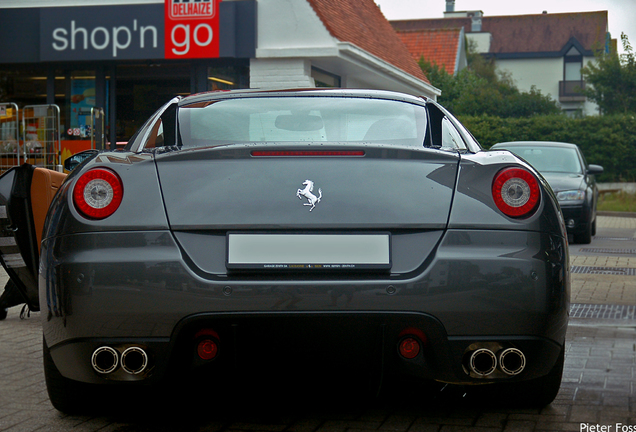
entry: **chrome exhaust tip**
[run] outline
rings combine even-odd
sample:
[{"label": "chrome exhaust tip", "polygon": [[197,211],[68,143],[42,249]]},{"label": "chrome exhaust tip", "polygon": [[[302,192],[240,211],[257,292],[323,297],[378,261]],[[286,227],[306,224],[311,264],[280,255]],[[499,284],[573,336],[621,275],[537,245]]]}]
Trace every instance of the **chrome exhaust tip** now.
[{"label": "chrome exhaust tip", "polygon": [[526,363],[525,355],[519,349],[513,348],[509,348],[500,352],[499,356],[499,360],[500,370],[504,373],[510,376],[518,375],[520,373],[524,370]]},{"label": "chrome exhaust tip", "polygon": [[476,350],[470,355],[469,362],[469,366],[471,371],[475,374],[479,376],[486,376],[492,374],[496,370],[497,366],[497,358],[494,353],[490,350],[485,348],[481,348]]},{"label": "chrome exhaust tip", "polygon": [[148,362],[148,357],[146,353],[142,348],[138,347],[130,347],[123,351],[121,358],[122,369],[129,374],[134,375],[140,374],[147,368]]},{"label": "chrome exhaust tip", "polygon": [[97,372],[101,374],[107,374],[112,372],[116,370],[118,366],[119,360],[118,352],[114,349],[110,347],[106,346],[102,346],[94,351],[91,358],[91,362],[93,369]]}]

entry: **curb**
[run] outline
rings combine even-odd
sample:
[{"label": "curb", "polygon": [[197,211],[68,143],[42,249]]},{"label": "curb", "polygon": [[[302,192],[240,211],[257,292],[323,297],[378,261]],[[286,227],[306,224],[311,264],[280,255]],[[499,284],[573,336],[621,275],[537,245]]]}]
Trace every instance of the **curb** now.
[{"label": "curb", "polygon": [[623,217],[630,218],[636,218],[636,212],[627,212],[607,211],[597,211],[597,215],[600,216]]}]

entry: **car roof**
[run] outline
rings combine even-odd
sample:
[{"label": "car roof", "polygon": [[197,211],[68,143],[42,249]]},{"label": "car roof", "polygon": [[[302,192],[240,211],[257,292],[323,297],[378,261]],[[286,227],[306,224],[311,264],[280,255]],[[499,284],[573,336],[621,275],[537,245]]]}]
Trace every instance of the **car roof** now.
[{"label": "car roof", "polygon": [[494,144],[490,149],[497,148],[524,147],[551,147],[574,148],[579,148],[576,144],[560,142],[544,141],[513,141],[511,142],[505,142]]},{"label": "car roof", "polygon": [[242,98],[269,97],[291,97],[306,96],[349,97],[374,98],[387,99],[421,104],[428,100],[426,97],[419,97],[403,93],[391,91],[381,90],[347,89],[321,89],[311,88],[309,89],[292,89],[270,90],[248,89],[212,91],[195,94],[182,98],[179,102],[180,106],[196,103],[215,100]]}]

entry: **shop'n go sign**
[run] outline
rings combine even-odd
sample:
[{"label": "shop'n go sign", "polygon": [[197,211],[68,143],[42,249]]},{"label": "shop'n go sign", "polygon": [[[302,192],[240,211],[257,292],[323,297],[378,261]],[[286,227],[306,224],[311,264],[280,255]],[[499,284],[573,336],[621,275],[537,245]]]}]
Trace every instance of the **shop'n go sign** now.
[{"label": "shop'n go sign", "polygon": [[219,4],[221,0],[165,0],[165,58],[169,59],[190,58],[214,58],[219,57]]}]

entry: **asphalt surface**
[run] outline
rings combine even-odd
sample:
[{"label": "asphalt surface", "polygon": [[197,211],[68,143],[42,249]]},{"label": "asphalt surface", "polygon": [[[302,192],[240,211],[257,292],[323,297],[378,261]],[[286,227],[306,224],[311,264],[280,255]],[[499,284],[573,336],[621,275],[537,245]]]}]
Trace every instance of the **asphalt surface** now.
[{"label": "asphalt surface", "polygon": [[[162,403],[155,406],[133,401],[127,410],[82,416],[67,416],[55,410],[48,401],[42,368],[42,341],[39,312],[20,318],[21,307],[11,308],[6,321],[0,321],[0,431],[187,431],[338,432],[383,432],[515,431],[636,432],[636,218],[603,216],[599,218],[597,234],[590,245],[570,245],[570,260],[572,268],[572,310],[567,339],[564,378],[557,400],[543,409],[514,408],[494,405],[490,401],[477,398],[460,387],[403,388],[380,399],[364,400],[351,397],[341,391],[319,395],[295,395],[264,391],[258,395],[238,388],[232,396],[220,394],[211,385],[190,390],[204,403],[193,405],[181,403],[184,394],[163,395]],[[5,273],[0,273],[0,286],[4,286]]]}]

